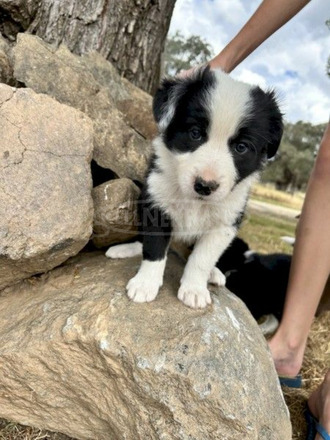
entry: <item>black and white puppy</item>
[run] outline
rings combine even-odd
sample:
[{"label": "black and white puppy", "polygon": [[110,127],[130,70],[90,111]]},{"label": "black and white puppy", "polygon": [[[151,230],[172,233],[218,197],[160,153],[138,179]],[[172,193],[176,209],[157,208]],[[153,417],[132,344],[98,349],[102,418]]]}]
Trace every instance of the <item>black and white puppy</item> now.
[{"label": "black and white puppy", "polygon": [[206,67],[197,70],[190,78],[164,79],[155,96],[153,106],[154,114],[160,133],[153,142],[154,154],[151,161],[139,207],[139,213],[142,226],[143,243],[124,244],[110,248],[106,255],[111,258],[123,258],[143,253],[143,260],[138,272],[127,284],[127,294],[135,302],[147,302],[155,299],[162,285],[167,253],[171,239],[183,241],[187,244],[195,244],[186,264],[177,297],[186,305],[193,308],[203,308],[212,302],[207,286],[208,282],[218,285],[225,285],[225,277],[216,266],[218,259],[234,238],[242,218],[250,188],[266,161],[276,153],[282,136],[282,117],[273,91],[264,92],[260,88],[237,81],[221,71],[213,71]]}]

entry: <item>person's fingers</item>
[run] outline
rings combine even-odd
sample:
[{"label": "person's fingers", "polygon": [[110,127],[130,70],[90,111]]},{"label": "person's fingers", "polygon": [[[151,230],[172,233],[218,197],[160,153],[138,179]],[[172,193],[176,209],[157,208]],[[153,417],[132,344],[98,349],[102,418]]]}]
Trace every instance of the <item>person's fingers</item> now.
[{"label": "person's fingers", "polygon": [[195,66],[189,69],[185,70],[181,70],[176,76],[176,77],[183,78],[187,78],[191,76],[198,70],[201,68],[206,66],[206,64],[200,64],[202,65]]}]

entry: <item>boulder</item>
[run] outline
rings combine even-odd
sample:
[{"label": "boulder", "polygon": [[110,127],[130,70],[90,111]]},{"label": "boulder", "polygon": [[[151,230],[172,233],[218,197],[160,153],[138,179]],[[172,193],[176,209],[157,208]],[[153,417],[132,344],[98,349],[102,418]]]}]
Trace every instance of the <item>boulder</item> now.
[{"label": "boulder", "polygon": [[80,251],[88,241],[92,231],[93,210],[91,194],[91,186],[90,163],[93,145],[93,130],[92,123],[86,115],[70,107],[63,105],[44,95],[39,95],[28,89],[15,89],[5,85],[0,85],[0,130],[1,134],[0,155],[0,289],[33,274],[44,272],[60,264]]},{"label": "boulder", "polygon": [[221,440],[291,440],[291,426],[288,413],[266,342],[244,304],[223,288],[212,293],[213,305],[204,310],[191,310],[175,297],[183,267],[180,259],[169,254],[163,289],[153,303],[137,304],[129,301],[125,293],[126,281],[135,274],[140,259],[108,260],[100,252],[76,256],[63,266],[37,278],[25,281],[14,287],[7,288],[0,297],[0,389],[0,417],[26,424],[61,432],[78,439],[131,440]]},{"label": "boulder", "polygon": [[124,114],[131,125],[146,138],[152,140],[158,133],[158,129],[153,117],[152,104],[152,97],[148,94],[132,84],[127,79],[123,78],[123,83],[126,87],[129,93],[129,99],[124,100],[124,99],[117,102],[117,108]]},{"label": "boulder", "polygon": [[139,188],[129,179],[124,178],[113,180],[93,188],[92,194],[94,203],[93,240],[96,247],[102,247],[128,240],[134,237],[137,233],[138,220],[137,215],[137,202],[140,192]]},{"label": "boulder", "polygon": [[[13,50],[14,62],[14,74],[15,78],[37,92],[48,94],[60,102],[74,107],[86,113],[94,122],[94,152],[93,157],[100,166],[111,169],[119,176],[142,181],[145,174],[149,157],[151,153],[151,144],[135,128],[131,126],[122,112],[117,109],[116,104],[119,95],[123,100],[130,92],[124,92],[124,88],[116,86],[117,80],[109,83],[106,87],[99,82],[102,74],[96,75],[95,71],[86,67],[94,63],[89,63],[82,58],[71,53],[64,45],[56,49],[35,36],[27,34],[18,34],[16,46]],[[111,92],[117,87],[119,92]]]},{"label": "boulder", "polygon": [[85,55],[81,58],[86,67],[93,75],[96,81],[109,90],[117,108],[124,114],[130,126],[147,139],[152,140],[157,134],[157,127],[153,118],[152,105],[152,96],[134,85],[126,79],[120,76],[114,66],[101,55],[97,52],[92,52]]}]

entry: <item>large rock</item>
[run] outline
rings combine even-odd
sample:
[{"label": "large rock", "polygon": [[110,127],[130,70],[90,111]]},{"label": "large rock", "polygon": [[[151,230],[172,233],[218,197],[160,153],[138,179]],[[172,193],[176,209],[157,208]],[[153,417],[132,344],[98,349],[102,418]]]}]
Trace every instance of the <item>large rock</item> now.
[{"label": "large rock", "polygon": [[34,274],[46,271],[60,264],[71,256],[79,252],[89,239],[92,229],[93,210],[91,192],[90,163],[93,145],[93,131],[92,122],[83,113],[59,103],[44,95],[39,95],[28,89],[14,89],[5,85],[0,85],[0,131],[1,135],[0,156],[0,289],[14,282]]},{"label": "large rock", "polygon": [[287,440],[291,439],[291,427],[288,413],[266,343],[253,319],[243,304],[225,289],[219,290],[213,297],[213,305],[203,310],[191,310],[175,298],[182,270],[182,262],[170,254],[166,270],[164,286],[154,303],[138,304],[129,301],[125,293],[125,283],[137,270],[139,259],[108,260],[101,254],[74,257],[68,264],[34,280],[28,280],[15,287],[7,288],[0,298],[0,416],[14,421],[62,432],[79,439],[120,440],[215,440]]},{"label": "large rock", "polygon": [[114,243],[118,243],[133,238],[137,233],[138,224],[137,211],[137,202],[140,192],[139,188],[129,179],[123,178],[110,181],[93,188],[92,194],[94,203],[93,243],[98,247],[108,246]]},{"label": "large rock", "polygon": [[[99,82],[103,73],[96,74],[93,69],[87,67],[93,63],[84,60],[80,57],[72,54],[66,47],[62,46],[58,49],[54,48],[35,36],[27,34],[18,34],[17,43],[13,51],[14,59],[14,76],[18,80],[39,93],[46,93],[61,102],[74,107],[84,112],[93,119],[95,131],[94,140],[95,149],[93,157],[100,166],[111,169],[120,177],[126,177],[136,180],[143,180],[151,150],[151,144],[138,131],[130,126],[123,113],[116,108],[116,101],[120,99],[127,101],[127,97],[122,86],[115,85],[117,80],[106,87]],[[112,85],[117,92],[111,93]]]},{"label": "large rock", "polygon": [[152,140],[157,134],[157,127],[153,118],[152,105],[152,96],[134,85],[126,79],[120,76],[114,66],[101,55],[97,52],[92,52],[85,55],[81,58],[86,67],[93,75],[95,79],[104,87],[108,89],[117,108],[125,115],[128,122],[137,132],[147,139]]}]

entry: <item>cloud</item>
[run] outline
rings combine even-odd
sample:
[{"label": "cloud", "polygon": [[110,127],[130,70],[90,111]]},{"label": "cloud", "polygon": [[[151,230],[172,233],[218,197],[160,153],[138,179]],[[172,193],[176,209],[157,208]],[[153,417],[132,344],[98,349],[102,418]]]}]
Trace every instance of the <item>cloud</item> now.
[{"label": "cloud", "polygon": [[239,74],[240,75],[235,75],[236,79],[237,79],[244,82],[257,85],[261,87],[262,88],[267,88],[267,83],[265,78],[261,75],[250,70],[246,69],[242,69]]},{"label": "cloud", "polygon": [[[330,32],[325,24],[326,19],[330,17],[329,5],[328,0],[319,0],[310,3],[288,23],[266,41],[260,47],[235,69],[232,75],[243,81],[257,84],[263,87],[273,87],[277,89],[285,109],[286,117],[289,121],[294,122],[301,119],[315,123],[325,122],[329,119],[330,97],[330,79],[326,76],[325,69],[327,59],[330,54]],[[247,2],[243,0],[177,0],[171,24],[170,33],[179,30],[186,36],[194,34],[200,35],[213,46],[214,53],[218,53],[237,33],[260,4],[260,0],[254,0]]]}]

